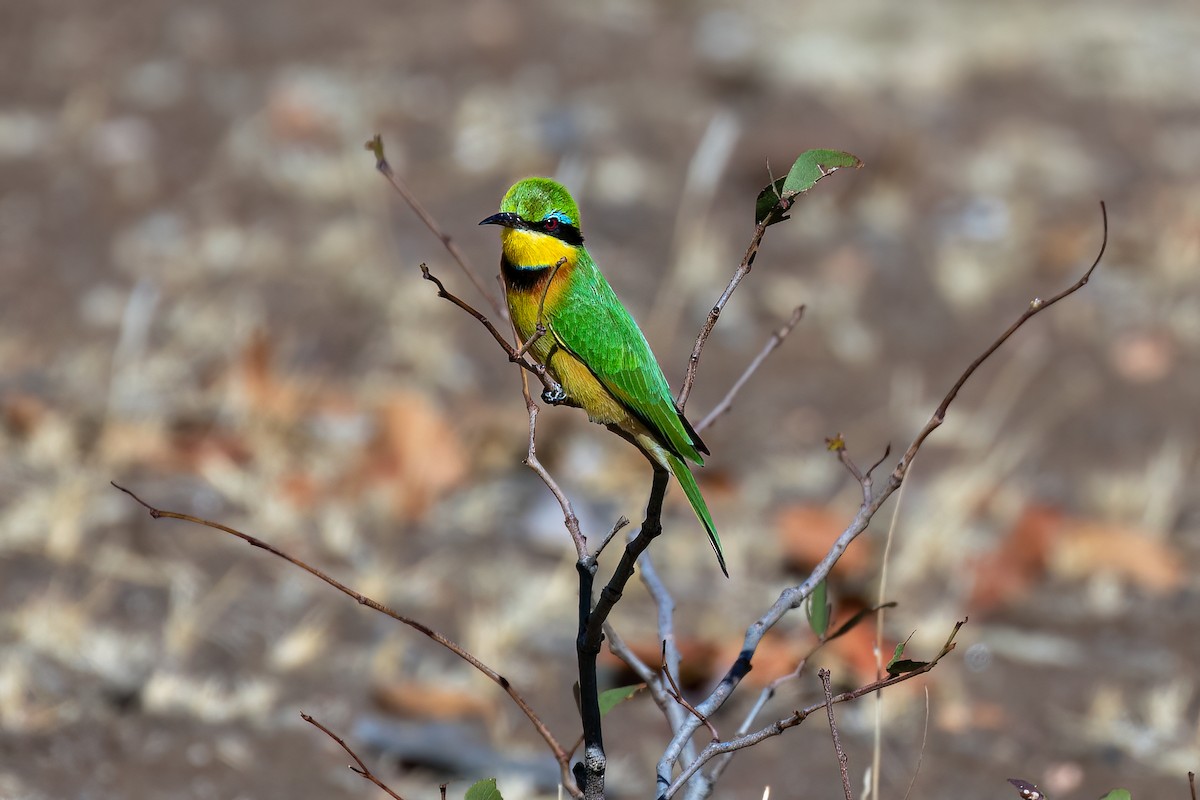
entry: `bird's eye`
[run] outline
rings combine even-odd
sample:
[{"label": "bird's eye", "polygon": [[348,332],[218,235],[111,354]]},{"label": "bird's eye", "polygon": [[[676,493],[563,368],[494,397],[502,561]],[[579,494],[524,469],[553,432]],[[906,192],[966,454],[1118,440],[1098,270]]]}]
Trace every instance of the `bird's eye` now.
[{"label": "bird's eye", "polygon": [[558,219],[554,217],[550,217],[545,220],[543,224],[544,229],[548,232],[553,232],[557,230],[560,223]]}]

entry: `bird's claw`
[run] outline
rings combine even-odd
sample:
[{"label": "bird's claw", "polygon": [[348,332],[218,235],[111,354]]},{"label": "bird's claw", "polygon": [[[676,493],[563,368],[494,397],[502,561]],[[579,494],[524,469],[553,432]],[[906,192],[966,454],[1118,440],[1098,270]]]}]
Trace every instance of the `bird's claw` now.
[{"label": "bird's claw", "polygon": [[560,386],[553,389],[546,388],[541,394],[541,399],[546,403],[550,405],[555,405],[563,403],[567,400],[567,394]]}]

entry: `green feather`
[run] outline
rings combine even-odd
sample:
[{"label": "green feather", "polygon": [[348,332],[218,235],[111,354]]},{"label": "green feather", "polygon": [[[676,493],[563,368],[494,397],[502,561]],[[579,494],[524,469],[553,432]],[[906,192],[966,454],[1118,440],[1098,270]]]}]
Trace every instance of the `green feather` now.
[{"label": "green feather", "polygon": [[668,454],[667,459],[669,467],[679,483],[697,516],[704,526],[723,573],[727,578],[729,575],[719,537],[707,506],[696,482],[687,464],[672,455]]},{"label": "green feather", "polygon": [[569,276],[571,284],[566,301],[546,311],[550,330],[560,345],[582,361],[610,393],[644,423],[655,435],[661,444],[677,457],[703,464],[698,438],[694,439],[682,417],[675,407],[670,387],[643,334],[585,249],[581,247],[576,265]]},{"label": "green feather", "polygon": [[[564,186],[548,178],[531,178],[516,183],[503,198],[499,213],[481,222],[542,232],[557,237],[577,250],[573,268],[563,274],[569,285],[558,301],[543,308],[547,327],[558,346],[570,352],[587,367],[604,389],[644,425],[650,435],[636,433],[637,445],[675,476],[709,537],[723,573],[729,577],[715,525],[687,461],[703,464],[702,454],[709,452],[683,415],[675,407],[671,389],[645,337],[581,243],[579,209]],[[553,265],[519,265],[528,269],[552,269]]]}]

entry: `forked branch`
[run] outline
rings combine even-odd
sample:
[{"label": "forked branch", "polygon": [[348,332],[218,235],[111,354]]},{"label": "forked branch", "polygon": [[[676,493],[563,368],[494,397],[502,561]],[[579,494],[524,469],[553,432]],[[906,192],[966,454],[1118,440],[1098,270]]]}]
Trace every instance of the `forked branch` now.
[{"label": "forked branch", "polygon": [[[1077,281],[1048,300],[1034,299],[1025,311],[962,372],[926,424],[918,433],[882,486],[876,489],[872,476],[873,467],[865,472],[860,470],[844,455],[845,445],[838,436],[829,449],[839,452],[839,458],[855,476],[862,488],[863,500],[852,521],[836,539],[823,559],[801,584],[784,589],[773,606],[747,628],[740,654],[708,698],[695,707],[707,719],[722,706],[751,668],[754,655],[764,635],[790,611],[801,606],[820,582],[824,580],[850,543],[864,531],[881,506],[901,485],[913,460],[930,434],[942,424],[948,409],[965,383],[991,355],[1031,318],[1085,286],[1100,262],[1107,246],[1108,224],[1105,205],[1101,203],[1103,238],[1098,252],[1090,266]],[[674,735],[658,764],[659,798],[666,797],[668,788],[677,786],[682,778],[672,779],[672,768],[683,748],[699,728],[699,723],[689,717]],[[685,772],[689,776],[695,772],[692,763]],[[720,750],[727,753],[735,748]],[[752,250],[758,245],[752,241]]]},{"label": "forked branch", "polygon": [[281,550],[265,541],[224,524],[183,513],[160,509],[148,503],[132,491],[113,482],[113,486],[130,497],[149,512],[153,519],[175,519],[224,532],[238,538],[255,547],[266,551],[300,568],[358,602],[420,632],[468,663],[503,689],[526,716],[553,753],[562,773],[564,784],[573,795],[577,791],[570,779],[569,756],[525,699],[506,678],[484,663],[464,648],[437,631],[417,620],[399,613],[360,593],[317,568]]}]

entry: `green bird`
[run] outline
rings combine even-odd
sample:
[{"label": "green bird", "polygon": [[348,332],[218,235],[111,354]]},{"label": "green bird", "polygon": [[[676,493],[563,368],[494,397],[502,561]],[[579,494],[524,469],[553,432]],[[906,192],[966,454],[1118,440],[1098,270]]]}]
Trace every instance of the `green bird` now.
[{"label": "green bird", "polygon": [[528,178],[513,185],[502,200],[499,212],[479,222],[501,226],[501,270],[512,320],[523,344],[534,337],[540,321],[547,333],[532,343],[528,352],[552,374],[566,394],[565,400],[584,409],[592,421],[619,430],[652,460],[673,473],[710,538],[723,574],[729,576],[715,525],[687,462],[703,464],[702,454],[710,453],[686,418],[676,409],[669,385],[640,328],[619,300],[583,244],[578,207],[565,187],[548,178]]}]

